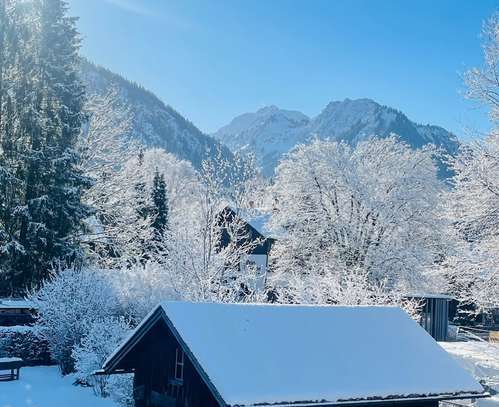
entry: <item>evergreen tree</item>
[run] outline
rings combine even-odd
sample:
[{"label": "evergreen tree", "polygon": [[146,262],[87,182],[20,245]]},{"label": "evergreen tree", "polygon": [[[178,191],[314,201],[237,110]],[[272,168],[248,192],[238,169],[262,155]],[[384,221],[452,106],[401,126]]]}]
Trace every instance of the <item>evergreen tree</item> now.
[{"label": "evergreen tree", "polygon": [[18,2],[10,9],[0,11],[10,21],[0,39],[6,43],[6,54],[11,63],[9,76],[5,76],[6,64],[2,65],[2,76],[9,79],[9,90],[2,95],[2,117],[9,117],[12,124],[2,119],[0,126],[0,161],[5,169],[0,185],[6,194],[2,203],[0,224],[5,233],[1,236],[2,250],[0,257],[0,268],[4,270],[3,280],[9,281],[12,287],[19,289],[38,285],[47,275],[56,261],[68,265],[73,263],[79,258],[79,245],[75,237],[80,227],[82,219],[89,215],[89,210],[81,202],[82,191],[91,184],[82,174],[79,168],[79,155],[75,148],[83,120],[84,89],[78,77],[78,60],[79,38],[75,28],[75,19],[67,17],[67,6],[64,0],[45,0],[31,3]]},{"label": "evergreen tree", "polygon": [[23,271],[16,266],[17,259],[26,254],[26,250],[20,241],[20,228],[22,220],[26,216],[25,193],[26,159],[30,145],[28,136],[33,130],[33,123],[38,116],[35,108],[34,74],[35,70],[35,35],[34,22],[36,18],[36,9],[27,3],[9,2],[2,1],[0,9],[0,144],[0,290],[5,294],[12,294],[21,283]]},{"label": "evergreen tree", "polygon": [[154,220],[151,226],[154,230],[154,239],[159,240],[163,237],[165,232],[168,228],[168,220],[169,210],[166,184],[164,174],[161,173],[156,169],[154,176],[151,194],[152,202],[152,209],[154,217]]}]

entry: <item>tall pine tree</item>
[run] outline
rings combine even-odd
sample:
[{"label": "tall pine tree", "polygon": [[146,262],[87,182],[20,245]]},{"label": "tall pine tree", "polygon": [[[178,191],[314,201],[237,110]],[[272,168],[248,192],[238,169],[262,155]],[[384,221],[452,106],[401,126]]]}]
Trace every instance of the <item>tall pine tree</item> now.
[{"label": "tall pine tree", "polygon": [[29,136],[33,129],[33,123],[38,116],[35,106],[35,73],[36,59],[35,44],[36,32],[35,25],[38,9],[28,2],[2,1],[0,12],[1,23],[0,38],[0,52],[1,56],[0,73],[0,266],[0,290],[4,294],[14,293],[22,284],[24,271],[16,265],[19,258],[26,255],[26,249],[20,241],[20,229],[22,221],[26,216],[25,193],[26,159],[30,147]]},{"label": "tall pine tree", "polygon": [[154,176],[152,188],[151,192],[152,208],[154,219],[152,226],[154,233],[154,239],[160,241],[164,236],[165,232],[168,228],[168,221],[169,211],[167,189],[164,174],[160,173],[156,168]]},{"label": "tall pine tree", "polygon": [[[90,183],[78,168],[79,156],[75,147],[84,117],[82,110],[84,99],[84,89],[78,77],[78,59],[79,39],[73,18],[67,17],[67,6],[64,0],[43,0],[39,2],[17,4],[16,9],[30,17],[16,23],[12,41],[25,41],[24,47],[19,48],[12,70],[12,90],[8,94],[15,126],[2,125],[0,161],[6,163],[7,173],[12,174],[20,181],[12,191],[12,204],[8,205],[0,223],[10,227],[2,246],[17,248],[9,253],[3,251],[0,255],[0,265],[13,287],[19,290],[35,286],[46,277],[56,262],[66,266],[74,263],[80,256],[78,242],[75,237],[83,220],[90,212],[81,202],[81,194]],[[5,110],[9,110],[8,103],[4,103]],[[8,186],[2,182],[1,188]]]}]

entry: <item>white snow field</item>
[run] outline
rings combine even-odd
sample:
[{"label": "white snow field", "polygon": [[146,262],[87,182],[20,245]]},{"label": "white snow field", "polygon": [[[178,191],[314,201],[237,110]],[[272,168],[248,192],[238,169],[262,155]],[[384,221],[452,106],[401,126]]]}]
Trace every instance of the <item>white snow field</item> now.
[{"label": "white snow field", "polygon": [[57,366],[44,366],[40,367],[25,367],[21,369],[19,381],[0,381],[0,407],[118,407],[118,405],[109,399],[103,399],[95,396],[91,388],[86,388],[72,385],[74,378],[68,376],[62,377]]},{"label": "white snow field", "polygon": [[441,346],[456,358],[456,360],[478,380],[483,380],[486,384],[494,389],[498,394],[488,399],[482,399],[477,402],[480,407],[499,407],[499,342],[496,344],[492,343],[471,341],[469,342],[440,342]]}]

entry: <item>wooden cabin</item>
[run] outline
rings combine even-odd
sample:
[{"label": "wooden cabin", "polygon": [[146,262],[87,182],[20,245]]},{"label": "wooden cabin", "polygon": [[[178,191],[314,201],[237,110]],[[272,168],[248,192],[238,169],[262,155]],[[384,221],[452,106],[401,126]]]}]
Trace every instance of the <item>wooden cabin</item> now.
[{"label": "wooden cabin", "polygon": [[134,403],[138,407],[187,407],[290,406],[302,407],[353,406],[392,406],[437,407],[440,401],[484,397],[483,388],[415,322],[401,309],[394,307],[357,307],[164,302],[150,313],[135,330],[107,359],[98,374],[134,373]]}]

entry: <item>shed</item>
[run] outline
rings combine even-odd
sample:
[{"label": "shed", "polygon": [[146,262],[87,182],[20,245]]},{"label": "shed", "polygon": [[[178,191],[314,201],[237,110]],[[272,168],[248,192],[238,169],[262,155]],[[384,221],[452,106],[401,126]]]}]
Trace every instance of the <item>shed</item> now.
[{"label": "shed", "polygon": [[484,397],[483,388],[414,321],[401,309],[394,307],[363,307],[229,304],[166,302],[157,306],[105,362],[99,374],[134,373],[134,393],[137,407],[164,406],[188,407],[285,406],[305,407],[326,406],[403,406],[436,407],[441,400]]},{"label": "shed", "polygon": [[441,294],[413,294],[407,297],[421,301],[422,305],[420,321],[420,325],[437,341],[446,341],[448,337],[449,313],[449,305],[452,299],[450,296]]},{"label": "shed", "polygon": [[9,298],[7,299],[0,299],[0,326],[28,325],[35,322],[36,306],[29,301],[22,299],[17,299]]}]

